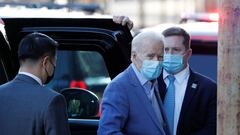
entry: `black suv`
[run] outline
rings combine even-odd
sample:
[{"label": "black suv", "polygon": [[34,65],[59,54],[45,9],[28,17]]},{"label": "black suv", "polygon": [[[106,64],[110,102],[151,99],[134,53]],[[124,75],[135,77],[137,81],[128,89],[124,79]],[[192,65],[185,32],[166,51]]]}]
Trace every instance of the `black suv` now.
[{"label": "black suv", "polygon": [[40,32],[49,36],[58,41],[60,45],[57,52],[57,65],[54,78],[47,86],[61,93],[66,97],[68,108],[69,121],[71,133],[73,135],[82,134],[86,135],[97,134],[98,122],[100,114],[99,111],[102,94],[106,86],[115,76],[126,68],[130,63],[130,52],[132,36],[128,28],[114,23],[111,18],[96,18],[92,17],[84,18],[38,18],[2,18],[3,22],[1,22],[0,27],[5,26],[5,30],[1,28],[0,43],[0,85],[14,78],[18,71],[19,66],[17,54],[18,45],[22,37],[33,32]]},{"label": "black suv", "polygon": [[[96,134],[97,132],[99,116],[99,104],[101,101],[102,94],[104,89],[111,79],[126,68],[130,63],[130,47],[132,37],[128,29],[112,22],[112,18],[77,18],[73,19],[69,18],[3,18],[5,25],[6,33],[1,28],[0,43],[0,84],[4,83],[12,79],[17,74],[19,66],[17,58],[17,50],[19,42],[24,35],[33,32],[40,32],[46,34],[59,42],[60,44],[58,52],[57,66],[54,78],[48,85],[50,87],[63,94],[66,98],[68,105],[69,122],[72,135],[82,134],[87,135]],[[190,61],[190,64],[193,69],[215,80],[217,75],[217,23],[194,22],[176,25],[169,24],[156,26],[154,29],[158,29],[159,32],[171,26],[178,26],[183,28],[190,32],[193,51],[193,55]],[[4,25],[0,23],[0,27]]]}]

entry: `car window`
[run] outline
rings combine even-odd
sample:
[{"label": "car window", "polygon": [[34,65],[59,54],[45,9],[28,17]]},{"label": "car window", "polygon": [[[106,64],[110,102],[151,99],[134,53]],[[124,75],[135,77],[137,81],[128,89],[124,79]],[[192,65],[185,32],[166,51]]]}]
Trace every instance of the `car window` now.
[{"label": "car window", "polygon": [[191,45],[193,52],[193,53],[189,61],[189,63],[192,69],[197,72],[202,74],[216,81],[217,79],[217,41],[204,42],[202,41],[192,40]]},{"label": "car window", "polygon": [[57,53],[57,63],[55,71],[53,80],[47,86],[59,92],[65,88],[81,88],[89,90],[95,94],[96,94],[100,101],[101,101],[102,95],[104,90],[107,85],[111,80],[108,73],[104,60],[101,54],[95,51],[83,51],[63,50],[59,50]]},{"label": "car window", "polygon": [[193,54],[190,59],[189,63],[190,63],[192,69],[197,72],[202,74],[216,81],[217,77],[217,55],[203,54]]}]

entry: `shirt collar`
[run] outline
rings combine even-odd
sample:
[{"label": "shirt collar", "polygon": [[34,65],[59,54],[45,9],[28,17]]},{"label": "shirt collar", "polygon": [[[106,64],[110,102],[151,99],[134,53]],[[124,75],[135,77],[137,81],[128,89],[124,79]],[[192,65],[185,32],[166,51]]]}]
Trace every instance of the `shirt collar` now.
[{"label": "shirt collar", "polygon": [[[174,76],[177,82],[180,84],[190,75],[190,71],[189,66],[188,64],[187,67],[183,70],[176,74]],[[168,74],[166,70],[163,70],[163,79],[165,80],[166,79],[169,74],[170,76],[169,72]]]},{"label": "shirt collar", "polygon": [[33,74],[26,72],[20,72],[19,70],[18,74],[23,74],[28,76],[32,78],[37,81],[40,85],[44,85],[43,84],[40,78],[39,78]]},{"label": "shirt collar", "polygon": [[131,65],[136,75],[142,86],[148,82],[148,81],[139,71],[133,63]]},{"label": "shirt collar", "polygon": [[148,98],[152,99],[152,96],[154,92],[154,88],[156,89],[158,88],[158,84],[157,79],[156,79],[152,81],[147,80],[139,71],[133,63],[131,65],[137,77],[141,84],[142,87],[143,85],[146,94],[148,95],[146,96],[150,96]]}]

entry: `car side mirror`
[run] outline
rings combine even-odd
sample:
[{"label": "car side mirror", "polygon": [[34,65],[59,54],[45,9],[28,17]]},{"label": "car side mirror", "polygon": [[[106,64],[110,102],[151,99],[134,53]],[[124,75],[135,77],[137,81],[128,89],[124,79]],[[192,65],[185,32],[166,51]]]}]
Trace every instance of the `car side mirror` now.
[{"label": "car side mirror", "polygon": [[68,117],[71,118],[87,118],[96,117],[98,113],[99,109],[99,102],[98,98],[95,94],[88,90],[86,90],[79,88],[69,88],[61,90],[61,94],[65,96],[67,104]]}]

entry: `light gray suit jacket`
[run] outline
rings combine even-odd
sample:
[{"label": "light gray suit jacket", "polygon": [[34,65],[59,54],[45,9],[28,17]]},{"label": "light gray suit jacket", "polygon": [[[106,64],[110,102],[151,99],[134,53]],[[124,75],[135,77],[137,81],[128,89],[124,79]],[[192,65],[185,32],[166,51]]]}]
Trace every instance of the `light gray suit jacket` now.
[{"label": "light gray suit jacket", "polygon": [[1,86],[0,87],[0,135],[69,135],[70,133],[68,125],[66,109],[66,103],[64,97],[60,94],[38,84],[39,83],[32,78],[26,75],[18,74],[15,79]]}]

